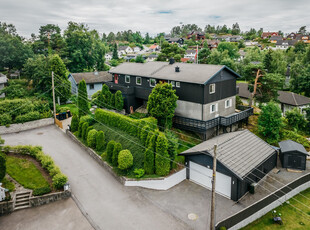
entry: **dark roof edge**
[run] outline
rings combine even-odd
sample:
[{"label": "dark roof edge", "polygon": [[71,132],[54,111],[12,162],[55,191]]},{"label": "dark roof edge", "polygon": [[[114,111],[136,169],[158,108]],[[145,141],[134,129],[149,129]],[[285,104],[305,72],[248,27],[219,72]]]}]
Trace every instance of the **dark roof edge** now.
[{"label": "dark roof edge", "polygon": [[73,75],[70,73],[69,72],[68,78],[69,80],[70,75],[72,77],[76,85],[78,85],[78,84],[75,79]]},{"label": "dark roof edge", "polygon": [[214,75],[210,77],[204,84],[205,85],[210,81],[216,76],[217,76],[218,73],[225,69],[226,69],[232,73],[239,78],[241,78],[241,76],[237,73],[225,65],[223,67],[214,74],[212,74]]}]

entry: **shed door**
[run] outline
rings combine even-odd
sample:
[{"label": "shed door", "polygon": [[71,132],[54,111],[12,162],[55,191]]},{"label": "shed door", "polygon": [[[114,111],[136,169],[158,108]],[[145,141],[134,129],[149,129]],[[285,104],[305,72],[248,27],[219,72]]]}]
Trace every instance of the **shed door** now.
[{"label": "shed door", "polygon": [[[212,170],[191,161],[189,163],[190,173],[189,178],[190,176],[190,180],[211,190],[212,188],[211,177],[212,179]],[[218,172],[216,174],[216,192],[226,197],[231,198],[231,177],[228,176]]]},{"label": "shed door", "polygon": [[303,169],[302,164],[302,157],[300,156],[291,155],[289,156],[288,157],[288,167],[294,168],[297,169]]}]

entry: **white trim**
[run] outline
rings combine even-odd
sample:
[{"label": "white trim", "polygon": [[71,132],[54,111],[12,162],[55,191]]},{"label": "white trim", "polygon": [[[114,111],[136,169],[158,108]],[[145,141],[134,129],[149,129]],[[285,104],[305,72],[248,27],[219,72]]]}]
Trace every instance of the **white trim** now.
[{"label": "white trim", "polygon": [[179,88],[180,88],[180,82],[176,82],[176,87]]},{"label": "white trim", "polygon": [[[155,87],[157,83],[157,80],[153,78],[150,78],[150,82],[149,80],[150,84],[150,87]],[[153,79],[155,81],[155,85],[152,85],[151,83]]]},{"label": "white trim", "polygon": [[[129,83],[130,83],[130,75],[125,75],[125,83]],[[129,80],[128,82],[127,81],[127,77]]]},{"label": "white trim", "polygon": [[174,87],[176,86],[176,82],[172,80],[167,81],[170,82],[168,83],[172,85],[172,87]]},{"label": "white trim", "polygon": [[[211,94],[215,93],[216,89],[216,87],[215,83],[213,83],[209,85],[209,94]],[[210,90],[213,89],[212,91]]]},{"label": "white trim", "polygon": [[[142,85],[142,78],[140,77],[136,77],[136,84],[138,85]],[[138,79],[140,79],[140,83],[138,83]]]},{"label": "white trim", "polygon": [[[216,104],[211,104],[210,107],[210,112],[211,114],[217,112],[218,110],[218,103],[214,103]],[[213,110],[212,108],[214,105],[215,109]]]},{"label": "white trim", "polygon": [[[232,105],[232,99],[228,99],[226,100],[225,101],[225,107],[226,109],[231,107]],[[227,103],[227,102],[229,102],[228,106]]]}]

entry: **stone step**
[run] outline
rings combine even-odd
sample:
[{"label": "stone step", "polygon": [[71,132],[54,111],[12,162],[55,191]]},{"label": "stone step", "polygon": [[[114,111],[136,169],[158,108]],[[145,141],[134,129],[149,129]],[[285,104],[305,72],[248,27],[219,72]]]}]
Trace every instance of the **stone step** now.
[{"label": "stone step", "polygon": [[29,199],[30,198],[30,194],[24,194],[26,195],[21,195],[17,196],[16,194],[16,200],[28,198]]},{"label": "stone step", "polygon": [[29,207],[29,201],[25,201],[23,202],[15,203],[15,207],[20,207],[21,206],[28,205]]},{"label": "stone step", "polygon": [[16,193],[16,196],[28,194],[32,193],[29,191],[26,191],[22,192]]},{"label": "stone step", "polygon": [[29,203],[29,196],[28,198],[18,199],[16,199],[15,203],[18,203],[28,201]]},{"label": "stone step", "polygon": [[19,206],[14,208],[14,210],[19,210],[31,207],[29,205],[25,205],[23,206]]}]

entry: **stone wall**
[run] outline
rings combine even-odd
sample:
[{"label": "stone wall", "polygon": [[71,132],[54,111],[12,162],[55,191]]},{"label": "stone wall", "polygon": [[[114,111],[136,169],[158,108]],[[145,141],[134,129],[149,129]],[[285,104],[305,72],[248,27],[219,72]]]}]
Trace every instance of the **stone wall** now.
[{"label": "stone wall", "polygon": [[44,195],[35,197],[32,197],[29,199],[30,203],[30,207],[35,207],[43,205],[57,201],[69,198],[70,196],[71,198],[71,192],[70,190],[66,190],[66,191],[54,193]]},{"label": "stone wall", "polygon": [[8,127],[4,126],[0,126],[0,135],[14,133],[29,130],[54,124],[54,119],[52,118],[45,118],[47,119],[42,119],[28,122],[17,124],[12,124]]},{"label": "stone wall", "polygon": [[0,216],[11,213],[14,211],[14,202],[12,201],[2,201],[4,202],[0,202]]}]

